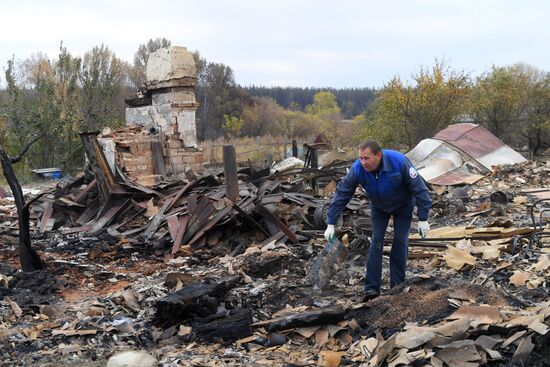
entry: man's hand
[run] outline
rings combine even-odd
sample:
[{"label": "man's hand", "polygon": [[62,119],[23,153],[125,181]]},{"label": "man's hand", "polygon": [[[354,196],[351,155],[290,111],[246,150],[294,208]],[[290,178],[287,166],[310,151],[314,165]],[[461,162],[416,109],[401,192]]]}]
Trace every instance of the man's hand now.
[{"label": "man's hand", "polygon": [[324,236],[328,242],[333,242],[335,238],[335,229],[334,225],[330,224],[326,226],[328,227],[327,228],[324,233]]},{"label": "man's hand", "polygon": [[428,221],[419,221],[418,224],[418,232],[423,240],[424,239],[427,237],[427,236],[430,229],[430,225],[429,225]]}]

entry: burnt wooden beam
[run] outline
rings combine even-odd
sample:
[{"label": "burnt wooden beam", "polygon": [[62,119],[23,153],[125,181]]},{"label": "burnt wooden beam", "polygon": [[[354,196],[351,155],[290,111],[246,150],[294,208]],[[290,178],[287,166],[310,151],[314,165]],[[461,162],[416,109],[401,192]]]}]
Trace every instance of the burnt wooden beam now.
[{"label": "burnt wooden beam", "polygon": [[161,175],[163,179],[166,177],[166,171],[163,153],[163,149],[161,143],[156,141],[155,141],[151,143],[151,145],[153,157],[154,168],[155,174]]},{"label": "burnt wooden beam", "polygon": [[216,281],[211,279],[205,281],[188,284],[178,291],[170,294],[155,304],[156,310],[155,323],[163,327],[168,327],[190,319],[203,318],[213,314],[216,312],[220,301],[225,297],[226,293],[238,284],[240,280],[240,276],[233,276]]},{"label": "burnt wooden beam", "polygon": [[235,150],[232,145],[224,145],[223,148],[224,173],[225,177],[226,193],[226,197],[234,203],[236,202],[239,195],[239,189],[237,171],[237,163]]},{"label": "burnt wooden beam", "polygon": [[212,342],[220,339],[226,342],[232,342],[245,337],[252,335],[252,309],[235,309],[221,315],[214,315],[198,321],[197,325],[194,325],[193,329],[201,340]]},{"label": "burnt wooden beam", "polygon": [[263,321],[253,324],[253,328],[265,328],[269,331],[274,331],[290,329],[300,327],[314,326],[318,325],[335,324],[344,319],[347,311],[341,306],[330,306],[332,307],[321,308],[316,310],[283,316],[269,320]]}]

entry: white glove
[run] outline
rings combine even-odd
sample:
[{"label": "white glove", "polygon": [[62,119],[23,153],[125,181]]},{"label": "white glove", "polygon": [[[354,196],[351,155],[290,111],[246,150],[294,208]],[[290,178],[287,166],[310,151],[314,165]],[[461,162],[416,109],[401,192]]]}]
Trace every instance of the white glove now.
[{"label": "white glove", "polygon": [[427,237],[427,236],[430,229],[430,225],[429,225],[428,221],[419,221],[418,224],[418,232],[423,240],[424,239]]},{"label": "white glove", "polygon": [[331,242],[334,241],[335,237],[335,229],[334,225],[330,224],[326,226],[328,227],[327,228],[324,233],[324,237],[325,237],[327,241]]}]

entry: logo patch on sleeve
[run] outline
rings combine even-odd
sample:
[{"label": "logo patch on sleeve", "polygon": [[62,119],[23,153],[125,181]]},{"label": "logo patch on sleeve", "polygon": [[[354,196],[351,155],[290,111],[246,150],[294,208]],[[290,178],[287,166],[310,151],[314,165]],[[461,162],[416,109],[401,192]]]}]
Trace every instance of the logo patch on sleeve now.
[{"label": "logo patch on sleeve", "polygon": [[410,177],[414,179],[415,178],[416,178],[418,174],[415,168],[414,167],[410,167],[409,169],[409,173]]}]

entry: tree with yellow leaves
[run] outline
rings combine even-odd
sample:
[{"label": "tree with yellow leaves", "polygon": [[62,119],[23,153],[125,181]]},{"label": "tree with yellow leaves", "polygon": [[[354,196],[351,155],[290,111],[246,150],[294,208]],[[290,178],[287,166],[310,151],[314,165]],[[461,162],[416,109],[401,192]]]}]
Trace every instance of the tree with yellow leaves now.
[{"label": "tree with yellow leaves", "polygon": [[421,140],[430,137],[453,122],[459,116],[465,112],[467,98],[470,88],[470,79],[468,74],[452,70],[445,62],[436,59],[434,66],[427,68],[423,67],[416,74],[412,75],[412,83],[405,83],[398,75],[391,79],[378,94],[378,99],[364,116],[365,125],[364,136],[375,138],[386,146],[413,148]]}]

